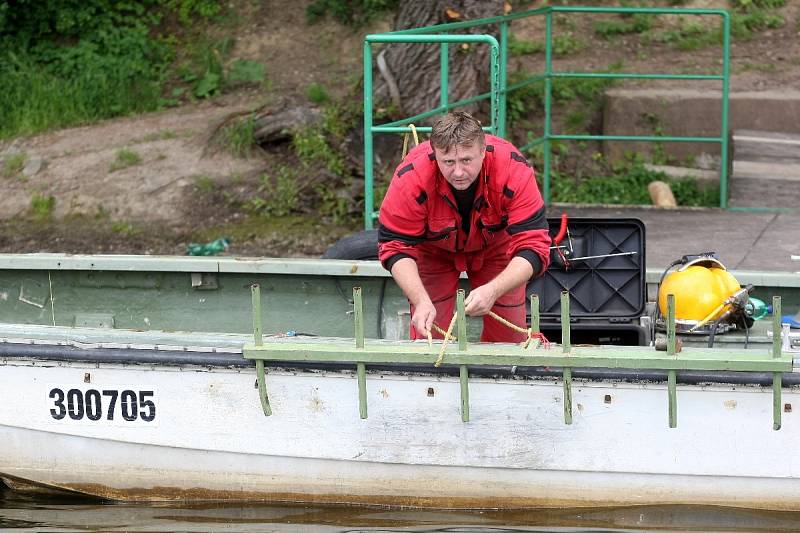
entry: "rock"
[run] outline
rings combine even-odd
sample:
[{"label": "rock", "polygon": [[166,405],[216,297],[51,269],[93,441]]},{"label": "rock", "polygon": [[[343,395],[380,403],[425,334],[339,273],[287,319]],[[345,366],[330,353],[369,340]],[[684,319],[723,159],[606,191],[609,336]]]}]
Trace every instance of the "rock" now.
[{"label": "rock", "polygon": [[27,157],[26,162],[23,168],[22,172],[24,176],[28,177],[32,177],[40,171],[44,165],[44,160],[41,156],[33,155]]},{"label": "rock", "polygon": [[669,185],[662,181],[652,181],[647,188],[654,206],[666,208],[673,208],[677,207],[676,201]]},{"label": "rock", "polygon": [[308,126],[319,123],[323,117],[322,111],[314,107],[295,107],[263,115],[256,118],[254,136],[256,140],[259,144],[264,144],[289,139],[293,132]]}]

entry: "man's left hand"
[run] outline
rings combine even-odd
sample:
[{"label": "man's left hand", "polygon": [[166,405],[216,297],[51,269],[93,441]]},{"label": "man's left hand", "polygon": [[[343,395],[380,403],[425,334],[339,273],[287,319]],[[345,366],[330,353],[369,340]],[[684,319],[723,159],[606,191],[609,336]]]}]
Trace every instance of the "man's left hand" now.
[{"label": "man's left hand", "polygon": [[487,314],[493,307],[496,300],[499,296],[496,291],[493,284],[491,282],[473,289],[465,299],[465,311],[467,315],[474,316],[482,316]]}]

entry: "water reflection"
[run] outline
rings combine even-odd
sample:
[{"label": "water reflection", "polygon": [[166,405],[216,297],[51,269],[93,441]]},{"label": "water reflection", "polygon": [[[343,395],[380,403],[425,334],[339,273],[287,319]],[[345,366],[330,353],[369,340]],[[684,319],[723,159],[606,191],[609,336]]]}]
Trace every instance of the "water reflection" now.
[{"label": "water reflection", "polygon": [[670,531],[798,531],[800,527],[800,513],[784,512],[765,512],[714,507],[661,506],[591,509],[503,511],[462,511],[394,510],[369,508],[335,507],[280,506],[259,504],[123,504],[50,496],[31,496],[3,489],[0,493],[0,529],[22,531],[250,531],[342,533],[436,532],[447,533],[490,533],[545,531],[572,532],[665,530]]}]

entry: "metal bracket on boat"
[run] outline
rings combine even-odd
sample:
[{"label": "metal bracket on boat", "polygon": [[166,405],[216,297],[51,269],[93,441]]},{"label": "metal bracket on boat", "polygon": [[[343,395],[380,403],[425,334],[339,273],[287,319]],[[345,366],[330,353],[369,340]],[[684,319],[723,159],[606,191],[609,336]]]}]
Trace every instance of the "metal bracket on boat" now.
[{"label": "metal bracket on boat", "polygon": [[[521,366],[558,367],[562,369],[564,424],[573,424],[572,373],[574,368],[594,368],[663,370],[667,371],[668,421],[670,429],[677,427],[677,370],[716,371],[771,372],[773,376],[773,430],[781,429],[781,373],[792,371],[792,357],[781,353],[781,336],[774,334],[772,354],[722,349],[687,349],[678,354],[676,349],[675,300],[673,295],[667,295],[667,353],[663,355],[651,347],[589,346],[572,346],[570,336],[570,299],[568,291],[562,291],[561,298],[562,349],[559,355],[550,350],[526,350],[524,343],[517,351],[505,345],[479,344],[467,350],[466,322],[464,318],[464,294],[462,290],[456,295],[459,346],[457,351],[448,353],[448,365],[458,365],[461,394],[461,417],[464,422],[470,421],[469,388],[469,366]],[[304,361],[337,362],[351,361],[356,364],[360,417],[365,420],[368,415],[366,377],[366,364],[432,364],[436,358],[429,346],[419,343],[397,345],[384,342],[365,345],[362,293],[360,286],[353,289],[355,337],[355,352],[350,341],[327,340],[323,342],[262,343],[260,286],[252,285],[254,344],[243,347],[244,358],[256,360],[259,393],[265,416],[272,414],[267,393],[264,366],[265,361]],[[539,332],[538,296],[531,296],[531,332]],[[774,317],[774,330],[780,332],[780,296],[773,299]]]},{"label": "metal bracket on boat", "polygon": [[[256,283],[251,285],[251,291],[253,315],[253,323],[254,345],[259,347],[263,345],[261,311],[261,300],[260,285]],[[265,369],[265,361],[262,359],[256,359],[256,371],[259,394],[263,412],[265,416],[270,416],[272,412],[269,400],[266,386]]]}]

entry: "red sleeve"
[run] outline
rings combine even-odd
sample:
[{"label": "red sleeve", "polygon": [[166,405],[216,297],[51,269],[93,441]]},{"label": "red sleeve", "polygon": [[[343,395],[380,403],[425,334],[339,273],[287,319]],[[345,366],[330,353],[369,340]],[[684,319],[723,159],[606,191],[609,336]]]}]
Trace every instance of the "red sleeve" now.
[{"label": "red sleeve", "polygon": [[389,271],[396,260],[402,257],[410,257],[417,261],[418,257],[416,245],[424,240],[426,228],[427,208],[427,194],[420,184],[421,179],[407,158],[396,170],[380,209],[379,220],[379,260]]},{"label": "red sleeve", "polygon": [[532,250],[539,258],[541,265],[540,270],[533,275],[541,275],[547,269],[550,259],[549,249],[551,242],[544,203],[538,188],[533,170],[519,153],[512,151],[508,166],[507,197],[511,195],[507,202],[506,210],[508,214],[508,226],[506,230],[511,237],[511,241],[507,252],[510,258],[517,255],[525,255],[524,250]]}]

